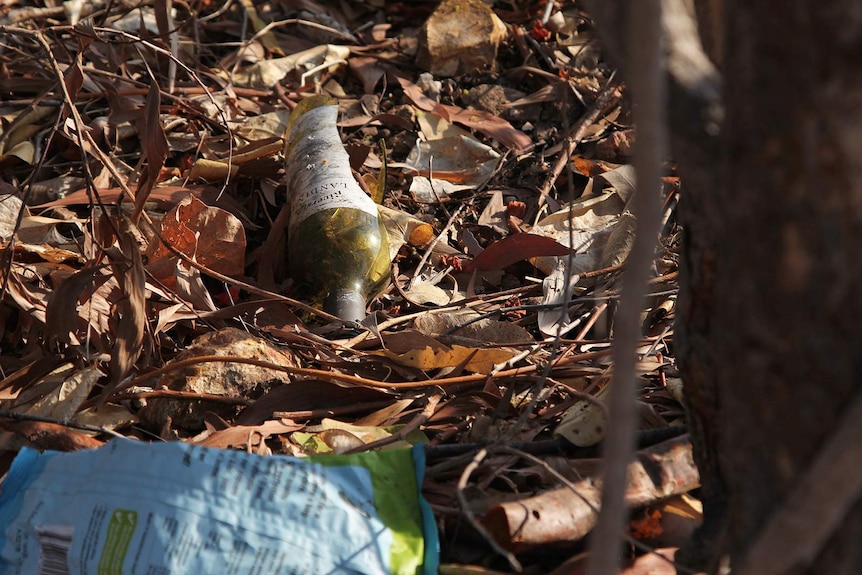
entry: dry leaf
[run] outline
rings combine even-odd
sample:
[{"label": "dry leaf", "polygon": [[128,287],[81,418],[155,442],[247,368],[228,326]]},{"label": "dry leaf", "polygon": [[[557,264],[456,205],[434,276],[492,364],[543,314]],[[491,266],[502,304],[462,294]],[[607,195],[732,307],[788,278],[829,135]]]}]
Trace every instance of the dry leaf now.
[{"label": "dry leaf", "polygon": [[478,319],[482,315],[474,310],[457,310],[423,315],[417,318],[414,322],[416,329],[427,336],[440,337],[451,331],[459,338],[474,340],[478,343],[509,344],[523,343],[533,341],[533,336],[525,328],[507,321],[501,321],[489,318]]},{"label": "dry leaf", "polygon": [[568,302],[572,297],[575,286],[579,280],[579,276],[575,274],[570,274],[567,268],[567,258],[560,258],[554,271],[543,280],[543,305],[556,305],[557,307],[549,309],[540,309],[538,313],[538,327],[544,336],[561,336],[567,333],[579,325],[578,321],[571,321],[568,310]]},{"label": "dry leaf", "polygon": [[[245,232],[242,223],[233,215],[219,208],[208,206],[193,196],[188,195],[163,217],[161,225],[162,234],[174,248],[208,268],[226,275],[234,276],[243,275],[245,264]],[[163,260],[177,257],[159,241],[150,242],[147,253],[151,265]]]},{"label": "dry leaf", "polygon": [[[581,275],[585,272],[599,269],[607,240],[625,205],[624,201],[616,192],[591,197],[566,205],[560,210],[540,220],[532,229],[532,233],[554,239],[564,246],[571,246],[575,253],[572,259],[571,273]],[[547,274],[551,273],[557,265],[558,257],[540,257],[533,260],[534,265]]]},{"label": "dry leaf", "polygon": [[464,271],[469,272],[475,270],[479,271],[498,270],[503,269],[515,263],[536,257],[559,256],[567,255],[570,250],[555,239],[535,234],[521,233],[511,235],[495,242],[486,248],[464,267]]},{"label": "dry leaf", "polygon": [[168,155],[168,142],[160,118],[160,102],[161,96],[159,86],[155,80],[151,80],[146,102],[141,120],[136,125],[143,144],[143,157],[146,161],[146,165],[138,182],[138,186],[135,192],[135,211],[132,217],[132,221],[137,224],[138,220],[151,191],[159,179],[160,172]]},{"label": "dry leaf", "polygon": [[487,112],[475,110],[467,110],[454,106],[443,105],[427,97],[417,85],[399,76],[398,80],[407,95],[420,109],[435,113],[450,122],[457,122],[495,139],[503,145],[516,150],[520,150],[530,145],[531,139],[524,133],[516,129],[508,122]]},{"label": "dry leaf", "polygon": [[[598,444],[604,438],[607,427],[607,411],[592,401],[581,400],[571,407],[554,431],[555,436],[563,437],[574,445],[581,447],[586,447]],[[605,402],[610,389],[610,385],[606,385],[592,396],[601,403]]]},{"label": "dry leaf", "polygon": [[304,427],[289,420],[271,420],[258,425],[237,425],[211,433],[203,439],[193,442],[203,446],[226,449],[233,447],[255,447],[271,436],[298,431]]},{"label": "dry leaf", "polygon": [[84,433],[60,424],[30,421],[20,421],[0,420],[0,427],[23,437],[40,449],[69,452],[84,449],[94,449],[102,446],[105,443]]},{"label": "dry leaf", "polygon": [[424,370],[428,370],[449,367],[455,367],[463,364],[466,369],[473,372],[486,374],[491,372],[495,365],[504,363],[520,353],[516,350],[501,348],[472,348],[456,345],[446,349],[433,348],[429,346],[399,354],[386,350],[375,352],[371,354],[389,358],[399,364]]}]

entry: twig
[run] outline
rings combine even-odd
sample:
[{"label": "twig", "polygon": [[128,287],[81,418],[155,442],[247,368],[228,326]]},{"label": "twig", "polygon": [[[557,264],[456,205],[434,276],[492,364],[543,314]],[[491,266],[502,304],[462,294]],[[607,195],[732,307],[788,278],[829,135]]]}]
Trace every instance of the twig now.
[{"label": "twig", "polygon": [[640,0],[632,5],[630,15],[631,76],[633,93],[637,101],[634,111],[638,134],[636,145],[635,164],[638,188],[632,200],[637,221],[635,239],[624,273],[620,307],[616,319],[613,378],[609,401],[610,419],[604,446],[604,474],[602,494],[602,510],[592,540],[587,566],[587,575],[615,575],[619,569],[619,549],[622,541],[627,514],[626,494],[628,465],[634,456],[634,442],[636,427],[635,380],[636,345],[640,336],[640,315],[655,252],[655,237],[659,230],[661,213],[655,189],[661,178],[661,163],[666,149],[664,115],[664,76],[661,69],[661,0]]},{"label": "twig", "polygon": [[464,491],[471,475],[479,466],[488,454],[487,449],[481,449],[472,459],[470,463],[466,466],[461,475],[457,484],[457,497],[463,513],[473,527],[486,541],[492,548],[496,552],[506,559],[514,571],[520,573],[523,569],[520,563],[514,554],[502,547],[488,531],[478,520],[475,514],[472,510],[465,496]]},{"label": "twig", "polygon": [[[485,374],[478,374],[412,382],[383,382],[337,372],[318,369],[285,366],[263,360],[231,355],[206,355],[173,362],[162,367],[140,375],[128,383],[127,388],[139,385],[170,372],[202,363],[225,362],[248,364],[290,374],[320,378],[354,384],[360,386],[382,389],[417,389],[438,386],[485,382],[491,377],[496,378],[515,377],[535,372],[539,366],[533,365],[504,370],[492,376]],[[593,351],[560,358],[548,364],[551,368],[594,359],[610,355],[610,350]]]},{"label": "twig", "polygon": [[278,419],[278,418],[295,420],[323,419],[323,418],[356,413],[385,407],[392,404],[392,400],[367,402],[337,407],[306,410],[284,411],[273,411],[272,417]]},{"label": "twig", "polygon": [[449,218],[447,224],[428,247],[416,268],[410,283],[412,284],[420,274],[435,247],[454,225],[457,219],[469,204],[465,203],[460,206]]},{"label": "twig", "polygon": [[157,398],[163,398],[180,400],[203,401],[240,405],[252,405],[255,401],[246,398],[217,394],[165,389],[153,389],[155,390],[121,392],[112,396],[112,401],[120,401],[130,399]]},{"label": "twig", "polygon": [[603,302],[594,308],[591,316],[575,337],[574,340],[580,340],[584,339],[589,331],[603,314],[607,310],[608,304],[607,302]]},{"label": "twig", "polygon": [[603,112],[615,98],[615,89],[620,83],[613,74],[598,94],[590,107],[585,113],[572,127],[566,138],[564,148],[557,160],[549,177],[539,191],[538,207],[542,208],[548,195],[584,136],[588,128],[596,122]]}]

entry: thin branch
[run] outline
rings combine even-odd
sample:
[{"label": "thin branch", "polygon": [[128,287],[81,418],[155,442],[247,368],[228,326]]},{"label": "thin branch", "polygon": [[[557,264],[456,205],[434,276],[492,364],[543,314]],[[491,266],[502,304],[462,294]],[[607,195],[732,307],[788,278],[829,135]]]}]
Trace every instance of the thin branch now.
[{"label": "thin branch", "polygon": [[593,125],[601,116],[604,111],[615,99],[615,88],[619,85],[619,81],[613,74],[598,94],[590,107],[580,119],[572,127],[565,141],[565,147],[558,158],[550,175],[540,190],[538,202],[539,207],[543,206],[550,191],[569,162],[572,155],[586,133],[587,129]]},{"label": "thin branch", "polygon": [[623,277],[623,289],[615,325],[613,378],[609,397],[610,420],[604,446],[604,465],[601,513],[593,535],[587,569],[588,575],[613,575],[619,572],[619,552],[623,537],[627,514],[626,493],[628,464],[634,458],[636,425],[635,382],[636,346],[641,334],[639,319],[655,252],[656,238],[660,225],[661,211],[656,189],[661,177],[661,163],[664,158],[666,146],[664,115],[664,75],[661,68],[661,0],[640,0],[632,4],[630,14],[631,77],[633,94],[637,104],[633,109],[638,132],[635,154],[635,165],[638,188],[632,200],[637,221],[637,232]]},{"label": "thin branch", "polygon": [[481,535],[492,548],[496,552],[502,556],[507,560],[514,571],[520,573],[523,569],[520,563],[514,554],[502,547],[488,531],[478,520],[465,496],[464,492],[470,477],[489,453],[486,449],[481,449],[472,459],[462,472],[457,485],[457,495],[462,512],[471,524],[474,529]]},{"label": "thin branch", "polygon": [[[202,363],[227,362],[253,365],[289,374],[320,378],[354,384],[360,386],[382,389],[416,389],[448,385],[485,382],[491,377],[496,378],[514,377],[537,371],[539,366],[533,365],[504,370],[492,376],[485,374],[478,374],[412,382],[383,382],[333,371],[280,365],[272,362],[240,356],[226,355],[205,355],[172,362],[158,369],[142,374],[128,383],[127,387],[141,385],[164,374]],[[577,362],[595,359],[610,355],[610,350],[583,353],[561,358],[549,364],[553,368]]]}]

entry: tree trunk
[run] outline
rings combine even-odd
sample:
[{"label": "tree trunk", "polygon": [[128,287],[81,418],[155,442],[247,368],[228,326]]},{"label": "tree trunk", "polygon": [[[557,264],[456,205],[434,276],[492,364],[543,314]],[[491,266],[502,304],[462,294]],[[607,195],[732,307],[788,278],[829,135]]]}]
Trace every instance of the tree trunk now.
[{"label": "tree trunk", "polygon": [[[722,26],[725,117],[721,139],[704,127],[703,112],[710,106],[670,69],[672,149],[684,178],[680,217],[686,230],[677,329],[677,352],[690,404],[690,424],[702,477],[706,522],[699,539],[676,557],[682,562],[717,573],[720,556],[738,567],[788,498],[825,443],[830,441],[844,409],[856,399],[862,378],[862,76],[858,67],[862,50],[862,10],[857,0],[766,2],[759,0],[726,0]],[[844,503],[811,560],[780,572],[845,574],[862,572],[862,502]],[[611,38],[619,32],[618,3],[591,3],[598,28],[613,54],[626,53]],[[786,540],[788,553],[803,541]]]},{"label": "tree trunk", "polygon": [[[843,408],[855,398],[862,373],[862,293],[862,179],[862,79],[857,66],[862,51],[862,13],[856,0],[796,1],[789,5],[746,0],[727,3],[724,68],[726,90],[725,161],[716,167],[724,184],[722,194],[687,212],[686,307],[682,322],[686,340],[683,373],[695,415],[699,420],[715,476],[703,481],[718,481],[719,497],[726,494],[727,514],[719,550],[737,565],[833,431]],[[845,524],[837,528],[817,558],[812,573],[862,573],[862,506],[846,510]]]}]

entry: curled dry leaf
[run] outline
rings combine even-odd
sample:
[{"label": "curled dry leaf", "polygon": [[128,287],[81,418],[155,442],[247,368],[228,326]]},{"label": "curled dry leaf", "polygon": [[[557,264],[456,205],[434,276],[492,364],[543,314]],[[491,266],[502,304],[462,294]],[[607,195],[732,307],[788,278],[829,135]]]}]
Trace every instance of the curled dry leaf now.
[{"label": "curled dry leaf", "polygon": [[[492,177],[500,161],[500,155],[491,148],[479,142],[471,136],[461,135],[428,141],[418,141],[403,164],[395,164],[431,180],[431,185],[447,190],[440,181],[449,183],[451,192],[480,188]],[[434,190],[424,192],[416,196],[417,200],[430,203],[435,201]],[[410,192],[417,193],[416,188],[412,187]]]},{"label": "curled dry leaf", "polygon": [[230,163],[217,160],[197,159],[186,175],[189,180],[207,182],[214,182],[223,181],[236,175],[239,171],[239,165],[235,163]]},{"label": "curled dry leaf", "polygon": [[[333,69],[339,65],[345,64],[350,52],[349,47],[329,44],[315,47],[286,57],[266,60],[261,61],[236,71],[229,75],[230,81],[236,85],[257,88],[270,88],[280,81],[287,75],[293,73],[297,74],[297,79],[307,72],[315,69],[320,72]],[[229,76],[224,71],[219,71],[219,75]]]},{"label": "curled dry leaf", "polygon": [[6,243],[10,241],[15,230],[20,211],[27,210],[20,198],[11,194],[0,196],[0,242]]},{"label": "curled dry leaf", "polygon": [[558,264],[551,274],[544,279],[542,284],[543,290],[543,297],[542,304],[558,306],[553,308],[538,310],[538,327],[545,336],[553,337],[558,335],[562,336],[578,326],[579,322],[571,320],[568,310],[568,301],[572,296],[574,288],[579,280],[578,274],[570,274],[567,268],[567,258],[559,258]]},{"label": "curled dry leaf", "polygon": [[[565,206],[560,210],[540,220],[532,229],[532,233],[554,239],[562,245],[571,247],[575,252],[572,262],[571,273],[578,274],[599,269],[607,240],[625,205],[624,201],[617,193],[608,193],[578,201]],[[559,260],[555,257],[538,257],[533,260],[534,265],[547,274],[553,271]]]},{"label": "curled dry leaf", "polygon": [[416,247],[421,247],[427,244],[433,239],[434,231],[431,225],[405,212],[381,205],[377,205],[378,211],[389,235],[390,245],[390,259],[394,259],[401,247],[406,244]]},{"label": "curled dry leaf", "polygon": [[103,400],[116,390],[123,380],[130,372],[143,350],[144,336],[147,323],[146,296],[145,290],[146,278],[139,246],[129,232],[125,230],[120,237],[121,250],[114,250],[112,261],[112,269],[123,293],[113,307],[112,322],[114,341],[111,351],[110,380],[101,393]]},{"label": "curled dry leaf", "polygon": [[[26,383],[27,387],[13,400],[5,408],[16,413],[43,417],[64,421],[74,421],[79,408],[88,397],[97,382],[104,374],[94,366],[78,370],[71,364],[62,364],[48,374]],[[8,436],[0,435],[0,449],[12,449],[18,446],[18,442]],[[39,376],[42,372],[37,365],[33,376]],[[48,362],[45,367],[52,366]]]},{"label": "curled dry leaf", "polygon": [[0,420],[0,427],[17,435],[25,438],[39,449],[68,452],[83,449],[93,449],[103,446],[104,442],[84,433],[59,424],[43,422],[27,421],[6,421]]},{"label": "curled dry leaf", "polygon": [[223,430],[212,432],[202,439],[192,442],[207,447],[225,448],[236,447],[244,447],[253,448],[259,445],[271,436],[295,432],[305,427],[288,420],[271,420],[258,425],[235,425]]},{"label": "curled dry leaf", "polygon": [[169,151],[167,138],[160,120],[160,90],[157,82],[151,79],[142,119],[135,124],[140,135],[143,146],[143,157],[147,161],[135,192],[135,211],[132,219],[136,224],[152,189],[159,180],[161,170],[165,163]]}]

